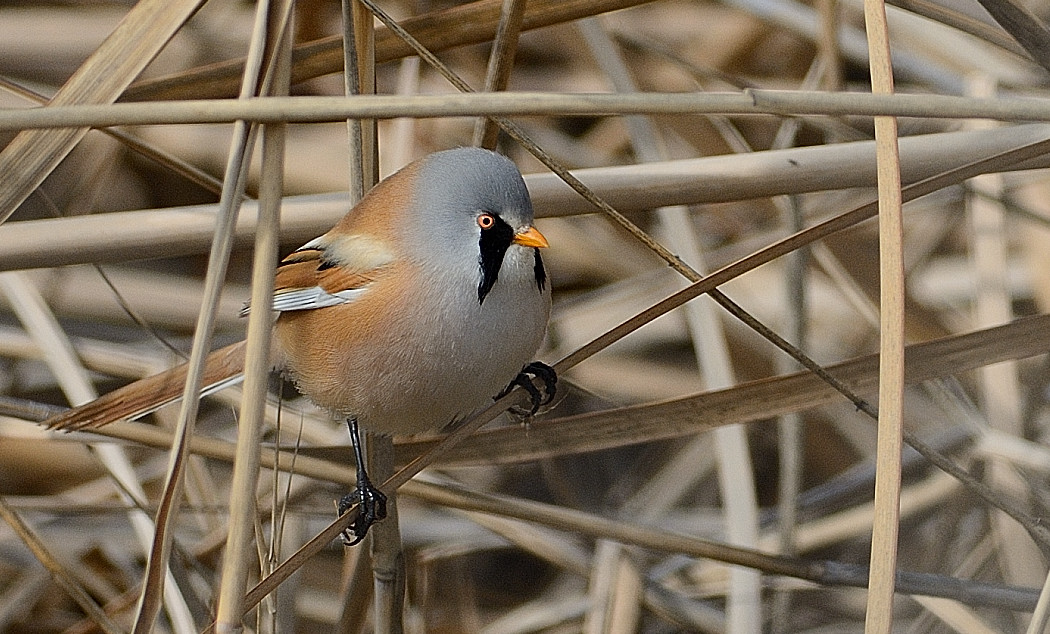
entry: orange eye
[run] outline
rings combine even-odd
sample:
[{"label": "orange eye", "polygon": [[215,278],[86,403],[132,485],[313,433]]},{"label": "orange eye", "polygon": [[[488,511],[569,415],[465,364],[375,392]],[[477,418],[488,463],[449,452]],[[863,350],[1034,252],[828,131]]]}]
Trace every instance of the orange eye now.
[{"label": "orange eye", "polygon": [[492,214],[486,213],[481,213],[477,218],[477,223],[482,230],[489,229],[495,225],[495,218]]}]

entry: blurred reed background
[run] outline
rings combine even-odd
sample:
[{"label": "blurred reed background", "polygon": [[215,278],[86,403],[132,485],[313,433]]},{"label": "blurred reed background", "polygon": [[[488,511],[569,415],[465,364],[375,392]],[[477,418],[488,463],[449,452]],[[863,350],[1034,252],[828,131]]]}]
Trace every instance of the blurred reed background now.
[{"label": "blurred reed background", "polygon": [[[689,284],[685,276],[550,173],[547,166],[504,131],[496,143],[525,171],[550,248],[544,255],[556,291],[544,361],[566,361],[560,399],[527,427],[505,415],[428,467],[398,495],[407,587],[403,627],[408,632],[851,632],[864,630],[876,449],[877,385],[880,305],[879,234],[872,212],[846,214],[876,200],[872,112],[846,105],[832,116],[813,114],[817,96],[870,91],[861,0],[577,1],[385,2],[380,4],[472,88],[482,91],[493,52],[511,60],[505,86],[523,108],[532,93],[641,93],[635,114],[511,114],[516,128],[697,273],[719,271],[720,294],[802,351],[872,407],[849,400],[706,295],[661,316],[649,308]],[[0,7],[0,218],[0,353],[0,632],[130,631],[134,620],[178,406],[104,435],[47,433],[36,424],[47,412],[166,368],[186,356],[202,302],[212,227],[235,127],[228,122],[121,126],[76,135],[61,127],[24,132],[10,115],[62,90],[60,103],[148,102],[162,124],[171,101],[236,97],[259,14],[251,2],[7,2]],[[923,114],[899,119],[902,180],[929,185],[903,214],[904,336],[912,350],[901,405],[907,432],[928,457],[904,450],[899,517],[899,593],[879,622],[901,632],[1041,632],[1047,615],[1035,605],[1047,573],[1047,410],[1050,289],[1050,181],[1046,174],[1047,113],[1045,5],[986,1],[1005,29],[971,0],[901,0],[887,10],[896,89],[917,95],[956,96],[968,108],[1017,107],[996,117],[961,117],[931,98]],[[285,389],[269,401],[249,588],[330,523],[353,470],[345,430]],[[203,400],[180,512],[173,521],[174,555],[157,631],[198,632],[214,620],[227,527],[239,388]],[[259,632],[368,631],[399,627],[398,618],[373,614],[367,549],[330,544],[299,563],[245,618]],[[326,229],[346,211],[350,174],[347,123],[290,123],[284,130],[282,248],[285,252]],[[296,50],[290,70],[293,97],[344,94],[341,8],[337,2],[299,0],[291,10]],[[385,117],[377,123],[380,175],[428,152],[474,142],[476,116]],[[376,20],[374,73],[380,95],[454,95],[457,88]],[[215,345],[245,336],[238,310],[249,295],[256,204],[246,201],[217,312]],[[740,94],[746,87],[760,104],[797,90],[778,115],[666,107],[667,93]],[[256,150],[244,191],[252,200],[280,168],[263,164]],[[433,438],[396,439],[398,465],[433,445]],[[611,345],[582,349],[631,318],[643,325]],[[269,469],[279,448],[288,459],[281,470]],[[805,232],[830,220],[838,232]],[[312,118],[293,104],[289,118]]]}]

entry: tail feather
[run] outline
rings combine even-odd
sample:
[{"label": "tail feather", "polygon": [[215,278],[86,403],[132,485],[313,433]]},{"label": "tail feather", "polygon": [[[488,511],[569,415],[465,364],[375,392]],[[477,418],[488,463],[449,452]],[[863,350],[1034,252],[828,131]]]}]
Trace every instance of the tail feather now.
[{"label": "tail feather", "polygon": [[[139,418],[181,398],[187,375],[187,364],[181,364],[162,373],[145,378],[113,391],[83,405],[66,411],[43,422],[48,429],[65,430],[75,430],[100,427],[118,420]],[[202,383],[202,395],[239,382],[243,376],[245,353],[244,341],[211,352],[206,360]]]}]

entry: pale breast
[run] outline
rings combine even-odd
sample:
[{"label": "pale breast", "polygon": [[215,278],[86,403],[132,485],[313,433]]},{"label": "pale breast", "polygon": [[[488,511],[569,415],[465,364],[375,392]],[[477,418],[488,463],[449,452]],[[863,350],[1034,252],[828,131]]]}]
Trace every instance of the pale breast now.
[{"label": "pale breast", "polygon": [[499,283],[482,305],[478,302],[476,288],[466,284],[430,283],[412,288],[398,279],[420,279],[424,276],[399,276],[378,280],[367,291],[370,301],[280,315],[275,335],[289,374],[301,391],[320,406],[344,416],[355,416],[364,428],[383,434],[410,434],[440,428],[487,404],[533,357],[543,338],[549,310],[549,294],[541,294],[535,284]]}]

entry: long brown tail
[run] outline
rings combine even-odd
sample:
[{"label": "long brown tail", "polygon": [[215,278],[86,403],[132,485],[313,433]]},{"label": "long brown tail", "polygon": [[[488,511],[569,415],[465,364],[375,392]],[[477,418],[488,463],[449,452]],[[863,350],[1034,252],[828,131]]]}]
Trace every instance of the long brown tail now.
[{"label": "long brown tail", "polygon": [[[64,430],[74,430],[99,427],[118,420],[141,417],[181,398],[186,380],[187,366],[182,364],[164,372],[140,380],[106,394],[92,401],[44,421],[44,425],[51,429]],[[202,392],[206,393],[226,384],[231,384],[243,373],[245,357],[245,343],[241,341],[213,352],[207,357],[202,384]]]}]

